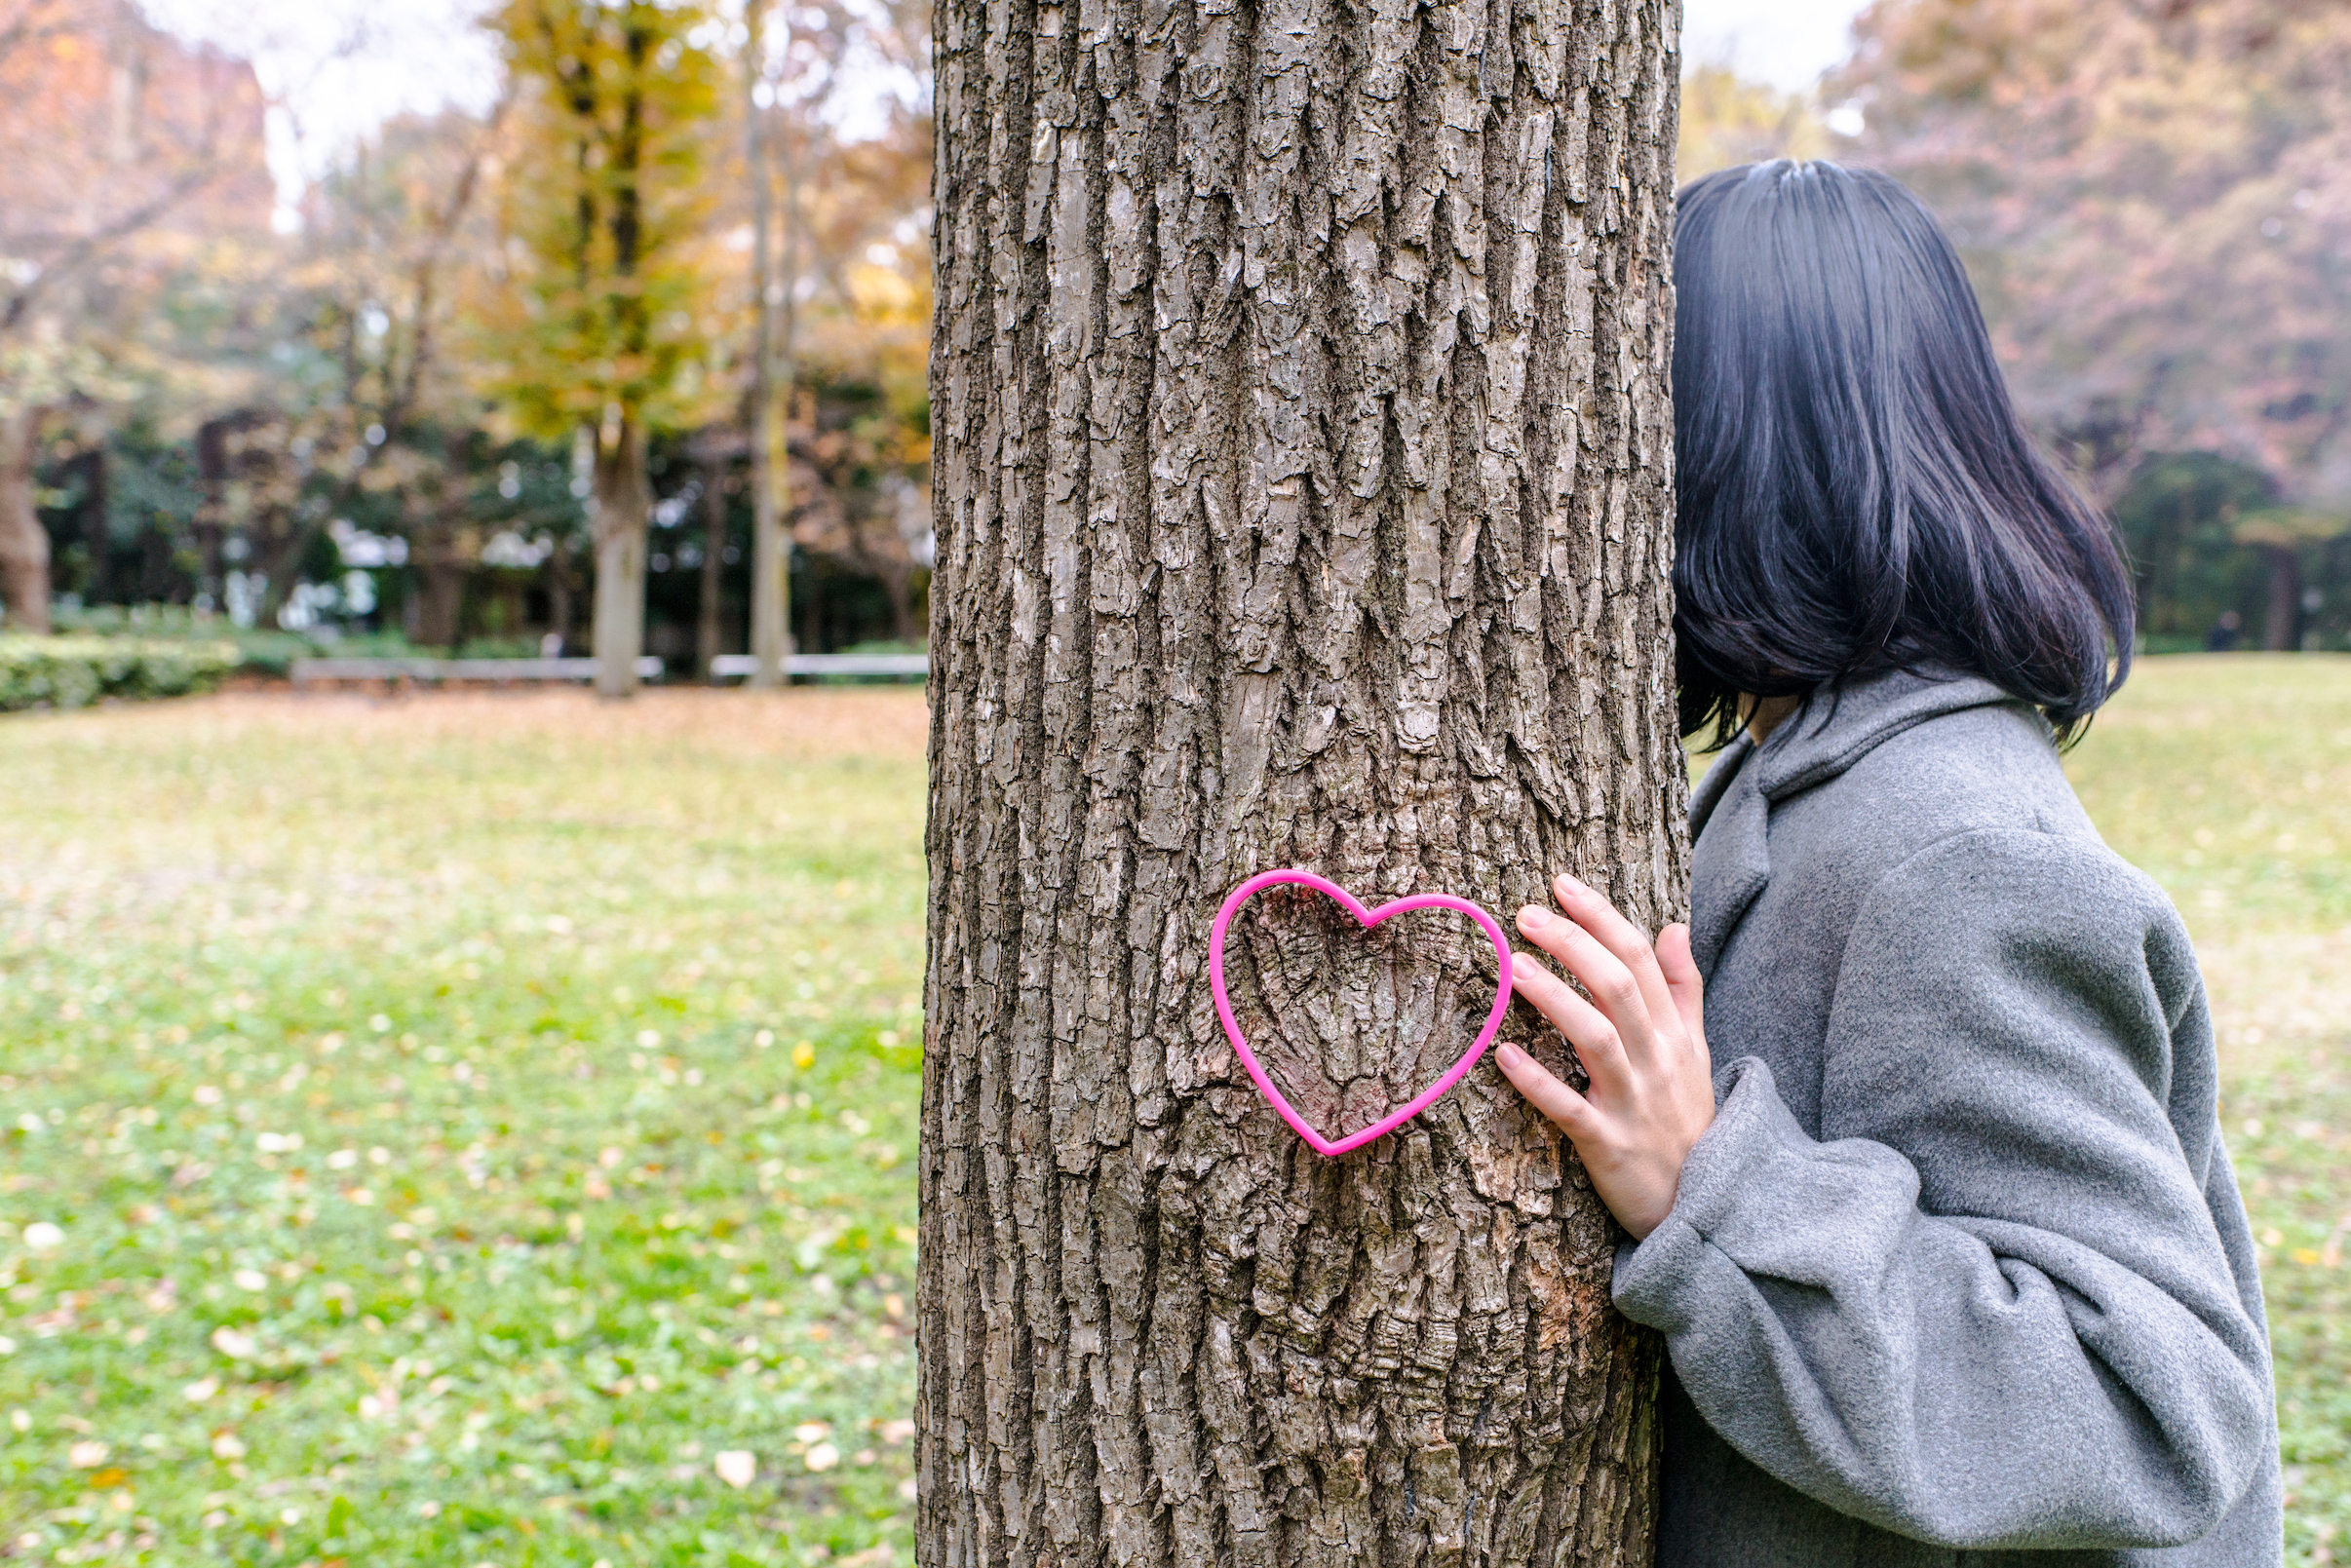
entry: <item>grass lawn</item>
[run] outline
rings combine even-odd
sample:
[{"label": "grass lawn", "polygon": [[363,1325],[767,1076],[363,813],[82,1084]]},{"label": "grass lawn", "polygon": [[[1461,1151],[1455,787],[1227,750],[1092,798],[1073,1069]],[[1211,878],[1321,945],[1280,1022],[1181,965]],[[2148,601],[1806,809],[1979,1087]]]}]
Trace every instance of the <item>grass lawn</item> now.
[{"label": "grass lawn", "polygon": [[572,694],[368,701],[231,697],[0,724],[0,1541],[40,1561],[421,1564],[890,1562],[909,1555],[913,1144],[918,1080],[923,706],[917,692],[670,693],[619,709]]},{"label": "grass lawn", "polygon": [[[369,701],[239,696],[0,723],[0,1551],[44,1561],[520,1564],[906,1562],[920,906],[921,705],[912,692],[800,690],[783,695],[661,693],[623,708],[565,694]],[[2351,660],[2241,658],[2150,663],[2071,761],[2107,835],[2179,899],[2205,955],[2223,1030],[2231,1140],[2264,1243],[2293,1478],[2292,1560],[2317,1564],[2351,1515]]]},{"label": "grass lawn", "polygon": [[2213,995],[2224,1081],[2223,1126],[2260,1247],[2278,1371],[2288,1492],[2288,1562],[2332,1563],[2351,1549],[2351,658],[2333,655],[2178,657],[2147,661],[2073,754],[2069,769],[2086,805],[2112,846],[2163,884],[2186,917]]}]

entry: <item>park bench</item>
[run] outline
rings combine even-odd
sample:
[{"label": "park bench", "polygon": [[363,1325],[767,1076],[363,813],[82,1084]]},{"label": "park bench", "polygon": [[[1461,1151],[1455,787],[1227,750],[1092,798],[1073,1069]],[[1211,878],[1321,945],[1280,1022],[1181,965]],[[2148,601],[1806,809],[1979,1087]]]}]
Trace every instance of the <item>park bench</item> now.
[{"label": "park bench", "polygon": [[[824,654],[793,654],[787,659],[788,673],[796,676],[867,676],[920,680],[927,678],[929,668],[927,655]],[[750,676],[757,669],[754,656],[730,654],[713,657],[709,670],[713,679]]]},{"label": "park bench", "polygon": [[[373,658],[305,658],[291,662],[289,676],[298,690],[317,684],[363,683],[400,684],[498,683],[565,681],[584,682],[594,680],[597,662],[590,657],[501,659]],[[928,676],[928,661],[925,655],[805,654],[789,656],[788,672],[793,676],[856,676],[921,680]],[[744,678],[755,671],[756,660],[751,655],[719,655],[711,662],[713,678]],[[660,679],[665,669],[661,659],[647,655],[636,662],[639,677],[648,680]]]}]

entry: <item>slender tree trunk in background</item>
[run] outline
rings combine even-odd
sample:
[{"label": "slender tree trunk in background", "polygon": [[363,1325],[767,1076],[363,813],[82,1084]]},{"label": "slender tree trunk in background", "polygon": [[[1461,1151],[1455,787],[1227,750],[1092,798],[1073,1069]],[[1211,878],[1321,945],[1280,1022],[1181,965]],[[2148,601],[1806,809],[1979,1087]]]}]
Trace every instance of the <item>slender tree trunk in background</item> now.
[{"label": "slender tree trunk in background", "polygon": [[[1371,899],[1443,889],[1507,912],[1571,866],[1652,926],[1681,912],[1685,782],[1672,697],[1668,242],[1676,82],[1671,3],[1217,7],[1164,0],[1080,10],[1040,0],[939,0],[937,24],[930,937],[921,1165],[918,1556],[930,1568],[1024,1564],[1466,1567],[1649,1562],[1659,1345],[1608,1306],[1613,1226],[1559,1139],[1487,1066],[1411,1126],[1337,1161],[1309,1152],[1257,1097],[1218,1030],[1206,979],[1208,927],[1225,892],[1257,869],[1303,864]],[[1235,1003],[1276,1074],[1328,1131],[1353,1130],[1434,1078],[1471,1039],[1491,998],[1492,957],[1444,916],[1400,920],[1368,939],[1315,899],[1254,903],[1229,944]],[[1521,1007],[1504,1032],[1559,1065],[1558,1043]]]},{"label": "slender tree trunk in background", "polygon": [[559,539],[545,565],[549,611],[549,626],[560,644],[568,644],[574,622],[571,562],[568,546]]},{"label": "slender tree trunk in background", "polygon": [[227,462],[226,441],[232,427],[231,419],[213,419],[199,427],[195,440],[199,482],[203,497],[196,510],[194,527],[198,549],[198,593],[200,600],[218,610],[225,605],[225,571],[223,551],[227,506]]},{"label": "slender tree trunk in background", "polygon": [[466,574],[464,565],[443,555],[427,554],[421,563],[415,641],[425,647],[453,648],[457,643]]},{"label": "slender tree trunk in background", "polygon": [[644,432],[635,420],[623,419],[612,442],[597,441],[594,458],[593,486],[596,573],[594,595],[593,654],[597,662],[595,688],[608,698],[634,695],[639,683],[636,666],[643,645],[647,529],[652,501],[647,475]]},{"label": "slender tree trunk in background", "polygon": [[113,589],[108,485],[110,477],[108,449],[102,438],[83,455],[84,492],[79,516],[89,559],[89,575],[83,591],[86,602],[94,604],[109,601]]},{"label": "slender tree trunk in background", "polygon": [[2290,651],[2297,648],[2301,591],[2299,565],[2296,554],[2289,545],[2265,544],[2258,547],[2266,568],[2262,647],[2269,651]]},{"label": "slender tree trunk in background", "polygon": [[51,631],[50,594],[50,549],[47,534],[39,518],[35,493],[35,470],[40,450],[40,429],[44,411],[36,408],[21,408],[0,414],[0,603],[5,605],[7,631],[44,634]]},{"label": "slender tree trunk in background", "polygon": [[448,468],[444,451],[444,463],[431,496],[431,509],[417,532],[415,554],[419,581],[413,639],[423,646],[454,648],[460,640],[464,590],[473,565],[461,548],[468,499],[465,485]]},{"label": "slender tree trunk in background", "polygon": [[140,531],[138,550],[139,555],[135,587],[126,599],[129,603],[165,602],[179,604],[187,603],[187,590],[184,574],[179,571],[173,559],[173,535],[150,520]]},{"label": "slender tree trunk in background", "polygon": [[712,661],[719,654],[722,631],[722,574],[726,534],[725,465],[713,460],[705,469],[703,497],[706,527],[704,557],[701,567],[696,644],[697,677],[707,682],[716,683],[711,673]]},{"label": "slender tree trunk in background", "polygon": [[265,584],[258,616],[259,625],[273,625],[301,577],[301,565],[320,530],[298,516],[287,516],[282,532],[275,529],[249,569],[259,571]]},{"label": "slender tree trunk in background", "polygon": [[886,606],[890,617],[892,640],[903,644],[916,640],[917,632],[911,606],[911,566],[898,561],[885,559],[874,564],[873,571],[883,589]]},{"label": "slender tree trunk in background", "polygon": [[790,648],[790,625],[789,454],[779,379],[789,392],[789,369],[779,378],[776,322],[779,285],[772,262],[771,241],[774,221],[765,108],[756,101],[755,89],[763,77],[765,54],[761,31],[767,9],[765,0],[752,0],[744,13],[750,36],[745,52],[747,75],[747,170],[752,185],[753,213],[754,344],[750,421],[754,515],[750,601],[750,643],[755,666],[748,684],[758,688],[785,684]]},{"label": "slender tree trunk in background", "polygon": [[756,666],[748,683],[756,687],[774,687],[787,683],[791,643],[788,626],[790,610],[788,463],[783,407],[771,395],[764,400],[753,432],[753,466],[754,507],[750,642]]}]

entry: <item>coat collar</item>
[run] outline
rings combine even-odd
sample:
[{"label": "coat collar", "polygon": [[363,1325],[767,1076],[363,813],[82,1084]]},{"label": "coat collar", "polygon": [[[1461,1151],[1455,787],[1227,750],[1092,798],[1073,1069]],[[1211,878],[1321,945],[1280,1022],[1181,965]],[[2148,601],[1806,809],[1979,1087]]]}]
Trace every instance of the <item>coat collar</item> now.
[{"label": "coat collar", "polygon": [[1742,729],[1722,749],[1692,791],[1688,811],[1690,836],[1694,843],[1702,836],[1710,820],[1755,746],[1748,732]]},{"label": "coat collar", "polygon": [[1770,878],[1767,832],[1770,810],[1775,803],[1838,776],[1885,741],[1934,717],[1985,706],[2022,704],[1982,677],[1893,670],[1820,689],[1758,747],[1743,733],[1726,746],[1691,796],[1690,819],[1696,845],[1692,862],[1692,948],[1702,974],[1711,975],[1730,935]]},{"label": "coat collar", "polygon": [[1795,713],[1782,723],[1755,754],[1757,784],[1764,798],[1773,803],[1840,775],[1882,743],[1927,720],[1969,708],[2003,705],[2024,707],[2021,701],[1983,677],[1946,675],[1898,669],[1881,672],[1815,692]]}]

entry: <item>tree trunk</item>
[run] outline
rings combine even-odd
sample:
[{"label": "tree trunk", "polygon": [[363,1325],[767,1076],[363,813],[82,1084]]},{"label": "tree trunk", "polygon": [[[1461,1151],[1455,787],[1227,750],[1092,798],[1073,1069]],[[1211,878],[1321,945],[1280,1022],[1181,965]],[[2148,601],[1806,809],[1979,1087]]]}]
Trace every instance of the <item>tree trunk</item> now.
[{"label": "tree trunk", "polygon": [[454,648],[460,639],[460,621],[467,571],[466,563],[446,547],[431,543],[420,553],[418,596],[413,641],[424,647]]},{"label": "tree trunk", "polygon": [[[757,102],[756,90],[765,69],[766,55],[761,30],[768,7],[764,0],[753,0],[744,8],[749,41],[744,53],[747,68],[747,172],[752,184],[753,215],[754,339],[750,425],[754,511],[750,591],[750,650],[756,664],[747,684],[763,688],[787,684],[790,647],[790,621],[789,456],[783,397],[790,387],[790,290],[772,264],[771,240],[774,218],[767,141],[767,109]],[[787,311],[779,367],[778,304]],[[786,260],[791,255],[787,202]]]},{"label": "tree trunk", "polygon": [[421,645],[454,649],[461,639],[465,584],[476,563],[465,551],[463,538],[470,503],[469,487],[452,452],[444,447],[442,464],[429,489],[429,510],[414,541],[419,582],[412,639]]},{"label": "tree trunk", "polygon": [[[1652,925],[1681,911],[1685,781],[1672,694],[1668,239],[1675,84],[1670,7],[1473,6],[1088,9],[942,0],[937,9],[935,474],[928,1014],[921,1158],[918,1553],[928,1568],[1028,1564],[1633,1565],[1651,1558],[1658,1344],[1608,1306],[1613,1226],[1561,1141],[1484,1065],[1412,1125],[1335,1161],[1309,1152],[1258,1098],[1218,1030],[1205,977],[1209,925],[1225,893],[1255,870],[1301,864],[1370,899],[1446,890],[1506,913],[1570,867]],[[1304,1113],[1334,1136],[1406,1100],[1469,1044],[1491,997],[1492,962],[1458,920],[1420,915],[1365,938],[1316,899],[1255,902],[1228,943],[1235,1009]],[[1522,1007],[1504,1031],[1558,1066],[1561,1048]]]},{"label": "tree trunk", "polygon": [[84,601],[94,605],[109,601],[113,595],[112,542],[108,519],[109,449],[102,436],[96,439],[81,460],[84,467],[85,488],[79,516],[89,559],[89,572],[83,588]]},{"label": "tree trunk", "polygon": [[2262,647],[2268,651],[2290,651],[2298,648],[2301,585],[2298,557],[2291,546],[2265,543],[2259,547],[2266,568]]},{"label": "tree trunk", "polygon": [[558,639],[556,651],[559,656],[570,639],[573,624],[572,575],[569,544],[559,538],[545,564],[550,629]]},{"label": "tree trunk", "polygon": [[43,409],[20,408],[0,415],[0,604],[4,604],[8,631],[45,634],[51,631],[50,596],[50,545],[37,512],[35,481]]},{"label": "tree trunk", "polygon": [[790,611],[790,540],[787,524],[789,473],[782,408],[773,399],[764,399],[752,432],[754,514],[751,589],[751,651],[757,663],[748,684],[757,688],[787,684],[791,644],[789,629]]},{"label": "tree trunk", "polygon": [[704,477],[705,547],[700,575],[696,645],[697,678],[715,684],[711,666],[721,650],[723,571],[727,516],[725,492],[726,467],[722,461],[714,460],[706,465]]},{"label": "tree trunk", "polygon": [[195,441],[199,481],[203,497],[196,510],[193,531],[197,542],[198,567],[196,590],[197,603],[217,608],[225,605],[224,547],[228,502],[228,458],[226,444],[238,415],[206,421],[197,431]]},{"label": "tree trunk", "polygon": [[596,690],[606,697],[632,696],[639,684],[636,666],[643,645],[647,529],[652,501],[647,476],[644,434],[635,419],[622,420],[615,440],[597,444],[593,477],[593,528],[597,556],[594,594],[593,653],[597,663]]},{"label": "tree trunk", "polygon": [[890,619],[892,640],[903,644],[914,641],[916,636],[911,601],[911,586],[912,566],[905,562],[883,559],[873,563],[874,574],[882,586],[886,606]]},{"label": "tree trunk", "polygon": [[471,566],[458,544],[458,531],[463,523],[463,509],[451,516],[446,484],[442,484],[424,524],[416,532],[416,622],[408,637],[430,649],[455,649],[466,600],[466,576]]}]

